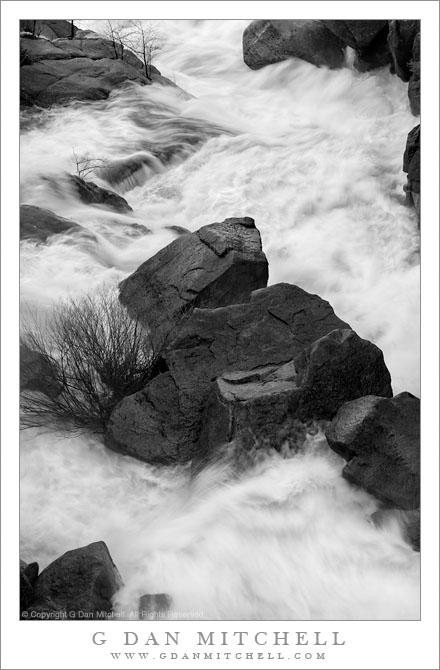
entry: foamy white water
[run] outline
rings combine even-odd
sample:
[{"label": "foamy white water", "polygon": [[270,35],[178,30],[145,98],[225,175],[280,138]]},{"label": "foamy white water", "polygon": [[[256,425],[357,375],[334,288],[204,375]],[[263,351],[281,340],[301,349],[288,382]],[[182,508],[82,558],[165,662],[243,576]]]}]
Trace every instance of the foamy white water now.
[{"label": "foamy white water", "polygon": [[[176,236],[166,227],[178,225],[192,230],[229,216],[254,216],[270,265],[270,283],[289,281],[330,301],[339,317],[383,350],[395,393],[406,390],[419,395],[419,236],[414,213],[403,205],[402,156],[408,131],[417,123],[409,110],[405,84],[384,69],[360,75],[349,68],[330,72],[295,59],[252,72],[241,62],[242,21],[204,22],[166,21],[160,25],[167,44],[156,65],[191,95],[169,87],[133,87],[115,92],[108,101],[74,104],[42,113],[42,123],[25,125],[21,142],[22,203],[44,206],[87,227],[98,241],[59,236],[44,246],[22,243],[22,303],[46,310],[61,297],[122,279]],[[45,565],[66,550],[100,539],[106,541],[127,585],[118,597],[118,607],[127,610],[143,592],[169,592],[176,612],[200,612],[206,618],[309,619],[416,618],[418,614],[418,556],[403,541],[398,527],[377,530],[367,520],[377,505],[371,497],[350,487],[340,476],[344,461],[329,452],[317,437],[309,454],[285,459],[275,455],[238,480],[213,468],[190,486],[187,468],[153,468],[112,453],[89,437],[71,438],[25,430],[22,441],[22,516],[23,557]],[[141,168],[110,186],[126,198],[135,211],[125,216],[83,206],[70,194],[57,194],[46,179],[73,170],[72,151],[106,157],[119,166],[135,161]],[[130,236],[130,223],[144,224],[151,232],[141,237]]]}]

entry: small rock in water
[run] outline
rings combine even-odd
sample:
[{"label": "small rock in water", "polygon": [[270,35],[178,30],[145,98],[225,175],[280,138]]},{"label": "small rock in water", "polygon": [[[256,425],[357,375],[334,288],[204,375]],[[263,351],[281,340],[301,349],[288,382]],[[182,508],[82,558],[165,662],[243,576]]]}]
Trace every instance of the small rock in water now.
[{"label": "small rock in water", "polygon": [[139,618],[151,620],[160,619],[165,620],[167,617],[171,607],[172,601],[171,597],[167,594],[161,593],[159,594],[145,594],[140,597],[139,602]]},{"label": "small rock in water", "polygon": [[176,225],[172,225],[170,226],[165,226],[165,229],[169,230],[177,234],[177,236],[180,236],[191,232],[190,230],[184,227]]},{"label": "small rock in water", "polygon": [[20,239],[25,240],[29,239],[41,242],[47,242],[48,238],[53,235],[79,232],[94,238],[92,234],[76,222],[61,217],[50,211],[37,206],[24,204],[20,206]]}]

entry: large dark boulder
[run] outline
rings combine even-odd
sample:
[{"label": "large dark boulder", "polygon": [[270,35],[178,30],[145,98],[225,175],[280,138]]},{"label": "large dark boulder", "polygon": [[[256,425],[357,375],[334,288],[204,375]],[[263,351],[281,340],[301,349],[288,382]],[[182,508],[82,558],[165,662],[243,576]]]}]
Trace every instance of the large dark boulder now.
[{"label": "large dark boulder", "polygon": [[135,68],[124,61],[106,58],[95,60],[86,57],[69,58],[61,60],[42,60],[31,65],[24,65],[20,71],[20,89],[27,103],[31,102],[43,107],[71,102],[73,100],[98,100],[107,98],[113,89],[118,87],[128,81],[144,84],[151,83]]},{"label": "large dark boulder", "polygon": [[409,81],[411,74],[411,64],[413,57],[412,53],[415,37],[420,31],[420,20],[390,20],[389,25],[388,42],[393,62],[393,71],[405,82]]},{"label": "large dark boulder", "polygon": [[33,597],[34,585],[38,575],[39,568],[38,563],[34,562],[28,564],[20,559],[20,607],[21,611],[25,609],[31,601]]},{"label": "large dark boulder", "polygon": [[48,210],[32,205],[20,205],[20,239],[24,240],[31,239],[41,242],[46,242],[49,237],[53,235],[77,232],[86,233],[87,231],[81,226],[75,222],[59,216]]},{"label": "large dark boulder", "polygon": [[48,39],[35,37],[23,34],[20,45],[20,91],[22,104],[46,107],[56,104],[64,104],[74,100],[98,100],[107,98],[113,89],[121,86],[127,82],[134,82],[144,85],[158,82],[164,85],[174,85],[171,81],[162,76],[154,66],[150,67],[149,78],[145,76],[143,63],[136,55],[127,49],[121,54],[112,41],[89,32],[85,39],[80,31],[75,31],[75,38],[70,40],[70,32],[59,30],[57,35],[49,28]]},{"label": "large dark boulder", "polygon": [[95,542],[87,546],[67,552],[44,569],[35,581],[32,599],[27,608],[28,613],[32,611],[46,614],[46,618],[57,618],[58,613],[66,613],[67,619],[101,619],[108,613],[112,612],[112,598],[122,585],[121,577],[114,563],[104,542]]},{"label": "large dark boulder", "polygon": [[361,338],[351,330],[334,330],[305,349],[292,361],[283,365],[255,369],[245,372],[226,372],[214,382],[204,413],[202,428],[199,441],[200,451],[205,453],[208,458],[226,443],[238,440],[244,448],[265,447],[279,448],[287,443],[292,447],[296,439],[296,426],[301,422],[332,419],[341,405],[350,400],[369,394],[392,397],[390,375],[384,363],[382,352],[373,344]]},{"label": "large dark boulder", "polygon": [[318,66],[326,66],[330,68],[342,67],[344,62],[343,43],[338,37],[328,30],[322,22],[313,20],[269,20],[259,19],[248,25],[243,34],[243,52],[244,62],[252,69],[256,69],[291,58],[296,57]]},{"label": "large dark boulder", "polygon": [[106,437],[107,446],[145,461],[156,463],[184,462],[190,460],[196,452],[203,410],[213,381],[223,373],[236,370],[247,371],[260,367],[277,366],[292,360],[308,345],[335,329],[344,329],[350,327],[337,317],[328,302],[297,287],[287,284],[278,284],[267,288],[254,291],[249,302],[215,309],[196,309],[186,321],[181,331],[164,355],[161,368],[162,372],[149,383],[143,391],[126,398],[116,407],[111,416]]},{"label": "large dark boulder", "polygon": [[407,183],[404,188],[407,196],[407,204],[414,206],[419,220],[420,220],[420,124],[413,128],[408,135],[406,147],[403,159],[403,171],[407,173]]},{"label": "large dark boulder", "polygon": [[176,324],[194,308],[214,308],[239,303],[248,302],[252,291],[266,286],[268,277],[268,265],[266,257],[262,250],[260,233],[250,217],[226,219],[222,222],[204,226],[195,232],[182,235],[140,266],[137,270],[120,284],[120,300],[132,316],[145,322],[152,330],[159,345],[168,336],[174,336]]},{"label": "large dark boulder", "polygon": [[402,509],[417,509],[420,505],[420,400],[406,391],[392,398],[383,398],[370,395],[347,403],[342,406],[326,431],[327,440],[331,448],[348,461],[343,471],[343,477],[360,486],[381,500]]}]

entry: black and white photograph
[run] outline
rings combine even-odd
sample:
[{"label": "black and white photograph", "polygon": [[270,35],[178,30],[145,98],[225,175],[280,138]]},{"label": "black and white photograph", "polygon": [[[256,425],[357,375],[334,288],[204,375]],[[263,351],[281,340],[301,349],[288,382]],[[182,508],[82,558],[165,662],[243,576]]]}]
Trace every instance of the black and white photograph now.
[{"label": "black and white photograph", "polygon": [[[6,54],[17,74],[15,112],[9,112],[17,162],[17,202],[9,205],[12,246],[7,253],[18,271],[1,277],[16,316],[11,342],[18,359],[2,386],[12,405],[2,451],[13,449],[16,496],[6,499],[6,514],[13,513],[7,616],[17,628],[14,640],[34,639],[37,652],[15,658],[10,648],[5,668],[190,668],[436,668],[434,647],[417,666],[417,647],[404,630],[422,631],[423,609],[438,602],[438,579],[431,575],[438,509],[438,431],[428,437],[420,416],[439,417],[435,407],[438,352],[423,373],[421,304],[431,300],[438,315],[438,287],[420,281],[425,264],[434,282],[439,263],[426,229],[434,228],[438,239],[438,129],[432,134],[432,120],[438,119],[438,82],[422,77],[438,12],[437,2],[334,3],[278,3],[271,19],[271,4],[235,3],[181,3],[4,3],[17,6],[7,26],[16,48]],[[384,658],[365,637],[369,625],[401,650]],[[49,633],[71,640],[57,666],[42,641]],[[357,666],[343,657],[353,631],[371,651],[358,650]],[[433,172],[421,181],[421,118],[426,119],[422,157],[431,155]],[[241,12],[213,16],[206,10],[208,5],[241,5]],[[432,601],[422,598],[421,585],[432,580]],[[72,648],[83,645],[86,656],[81,667]],[[101,18],[59,18],[74,13]],[[421,485],[421,468],[432,480]],[[429,614],[433,632],[438,611]]]}]

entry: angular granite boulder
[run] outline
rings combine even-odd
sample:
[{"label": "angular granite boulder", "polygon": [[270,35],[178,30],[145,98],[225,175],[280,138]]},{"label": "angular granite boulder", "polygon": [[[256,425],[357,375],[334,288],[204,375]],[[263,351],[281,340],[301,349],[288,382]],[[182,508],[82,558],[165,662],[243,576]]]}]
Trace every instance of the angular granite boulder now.
[{"label": "angular granite boulder", "polygon": [[304,60],[317,66],[326,66],[330,68],[337,68],[342,67],[344,60],[344,43],[320,21],[312,20],[271,20],[259,19],[249,24],[243,34],[243,54],[244,62],[252,69],[256,69],[294,57]]},{"label": "angular granite boulder", "polygon": [[112,413],[106,436],[106,445],[113,449],[151,463],[186,462],[197,452],[203,409],[208,398],[212,382],[223,373],[237,370],[248,371],[261,367],[279,366],[290,361],[316,340],[336,329],[345,329],[350,327],[337,317],[328,302],[293,285],[279,284],[252,292],[250,302],[213,309],[195,309],[176,338],[165,353],[160,368],[162,372],[140,392],[122,400]]},{"label": "angular granite boulder", "polygon": [[334,330],[305,349],[293,360],[283,365],[252,369],[247,372],[237,371],[225,373],[214,382],[203,416],[203,422],[199,442],[200,452],[209,457],[217,452],[222,445],[238,439],[244,448],[262,447],[269,446],[277,449],[286,444],[293,448],[296,437],[298,422],[332,419],[341,405],[348,401],[369,394],[392,397],[390,375],[384,363],[382,352],[374,344],[362,339],[351,330]]},{"label": "angular granite boulder", "polygon": [[226,219],[222,222],[204,226],[195,232],[182,235],[140,266],[137,270],[120,284],[120,301],[128,310],[130,315],[143,321],[154,333],[156,341],[175,335],[175,329],[181,318],[195,308],[216,308],[248,301],[252,291],[266,286],[268,277],[268,263],[262,248],[260,234],[251,217]]},{"label": "angular granite boulder", "polygon": [[393,398],[378,397],[370,395],[347,403],[342,406],[326,431],[327,440],[331,448],[348,461],[343,471],[343,476],[351,482],[360,486],[379,499],[384,501],[401,509],[412,510],[420,507],[420,400],[411,394],[404,391]]},{"label": "angular granite boulder", "polygon": [[66,619],[105,619],[105,613],[112,612],[112,596],[122,587],[122,580],[105,543],[101,541],[65,553],[53,562],[42,571],[34,583],[34,589],[31,601],[26,608],[28,612],[46,613],[47,618],[56,618],[59,613],[67,613]]}]

